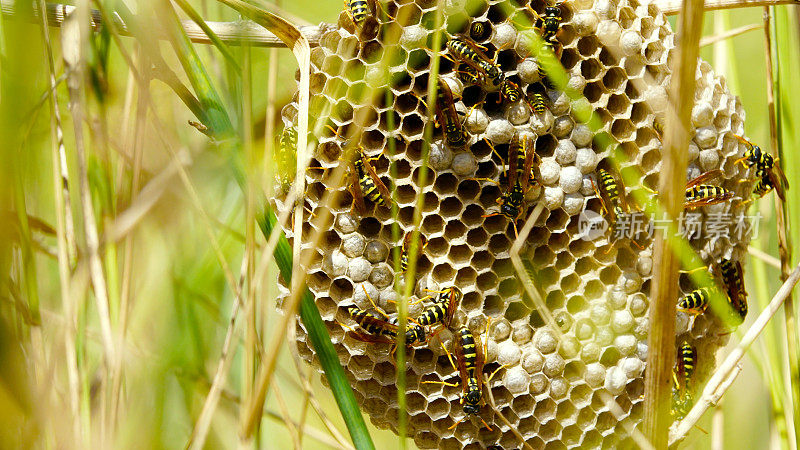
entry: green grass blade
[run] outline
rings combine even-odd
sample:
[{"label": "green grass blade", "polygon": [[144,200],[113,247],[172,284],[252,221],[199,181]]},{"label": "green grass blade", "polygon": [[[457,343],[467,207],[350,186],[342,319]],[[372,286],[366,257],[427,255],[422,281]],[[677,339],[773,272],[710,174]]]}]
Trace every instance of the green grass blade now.
[{"label": "green grass blade", "polygon": [[[322,320],[311,293],[305,286],[299,309],[300,315],[327,379],[330,387],[349,432],[354,445],[356,449],[371,449],[375,448],[365,422],[355,398],[349,381],[346,376],[330,339],[329,333]],[[282,277],[287,284],[291,283],[292,271],[292,252],[289,243],[282,234],[274,251],[274,256]],[[268,208],[259,222],[260,228],[265,236],[269,236],[276,223],[275,215]]]},{"label": "green grass blade", "polygon": [[203,63],[181,25],[174,10],[168,5],[161,7],[161,18],[165,23],[170,42],[205,112],[209,134],[220,140],[232,139],[236,133],[222,101]]},{"label": "green grass blade", "polygon": [[[778,135],[778,163],[787,173],[788,179],[796,183],[799,174],[797,169],[798,159],[795,149],[799,141],[795,125],[800,113],[796,99],[800,92],[800,84],[797,80],[796,74],[800,67],[797,56],[800,46],[798,39],[798,19],[788,7],[770,7],[773,17],[772,36],[775,48],[775,98]],[[795,446],[800,445],[800,435],[797,431],[800,426],[800,358],[800,349],[798,345],[798,315],[796,299],[789,297],[785,305],[786,344],[788,353],[789,365],[790,394],[786,401],[793,411],[795,431]],[[794,243],[798,242],[797,226],[800,222],[800,212],[796,206],[800,199],[799,186],[795,185],[792,189],[787,190],[783,207],[787,210],[785,228],[787,249],[782,249],[788,252],[788,267],[797,261],[797,251],[792,252]],[[788,272],[784,265],[784,273]]]},{"label": "green grass blade", "polygon": [[241,75],[241,68],[227,45],[219,37],[206,23],[202,16],[185,0],[173,0],[190,19],[197,24],[208,37],[211,42],[221,53],[230,67],[232,67],[237,74]]}]

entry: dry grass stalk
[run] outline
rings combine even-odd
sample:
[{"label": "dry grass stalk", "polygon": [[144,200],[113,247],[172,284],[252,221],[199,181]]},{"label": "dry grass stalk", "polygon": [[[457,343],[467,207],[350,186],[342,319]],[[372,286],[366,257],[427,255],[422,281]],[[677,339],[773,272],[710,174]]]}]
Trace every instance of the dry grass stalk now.
[{"label": "dry grass stalk", "polygon": [[[69,176],[66,164],[66,151],[63,138],[63,130],[58,100],[56,93],[57,82],[55,72],[55,64],[50,37],[49,29],[43,21],[41,27],[48,66],[50,87],[48,94],[50,102],[51,118],[50,128],[51,134],[51,152],[53,167],[53,179],[56,219],[56,228],[60,293],[63,306],[63,314],[67,321],[64,331],[65,362],[67,370],[69,391],[68,395],[74,445],[81,448],[83,440],[80,418],[79,391],[79,377],[75,344],[77,328],[77,319],[72,298],[70,294],[71,270],[76,258],[76,250],[74,234],[74,225],[70,206]],[[38,2],[42,16],[46,6],[43,0]]]},{"label": "dry grass stalk", "polygon": [[748,253],[769,265],[780,270],[781,268],[781,263],[779,259],[759,249],[749,245],[748,249]]},{"label": "dry grass stalk", "polygon": [[[705,11],[749,7],[753,7],[770,5],[789,4],[797,4],[796,0],[706,0],[702,6]],[[685,10],[681,0],[655,0],[654,2],[661,10],[665,15],[674,15]]]},{"label": "dry grass stalk", "polygon": [[[254,23],[249,21],[221,22],[205,21],[206,25],[224,42],[230,45],[240,45],[243,41],[254,47],[286,47],[285,43],[277,36]],[[61,27],[68,16],[76,10],[76,6],[54,3],[46,3],[46,10],[47,21],[52,26]],[[183,20],[181,24],[189,38],[196,43],[210,44],[211,41],[206,33],[197,24],[190,20]],[[326,27],[305,25],[298,27],[303,35],[316,46],[322,34],[327,31]],[[0,5],[2,15],[12,17],[26,16],[19,11],[19,3],[12,0],[1,0]],[[123,36],[135,36],[122,19],[115,12],[110,18],[118,28],[119,34]],[[99,11],[90,9],[89,25],[94,32],[100,30],[104,21]],[[167,39],[167,34],[157,36],[158,39]],[[33,17],[38,23],[39,12]]]},{"label": "dry grass stalk", "polygon": [[[352,445],[339,430],[327,415],[315,396],[310,381],[311,374],[314,373],[313,368],[309,366],[307,367],[300,357],[295,346],[290,346],[290,353],[296,370],[299,376],[299,382],[290,377],[286,377],[287,380],[298,384],[298,388],[304,391],[311,407],[323,423],[330,434],[343,448],[352,449]],[[296,341],[294,330],[291,330],[290,341]],[[307,372],[303,373],[303,368],[307,368]]]},{"label": "dry grass stalk", "polygon": [[[110,371],[109,363],[113,362],[116,354],[110,319],[108,287],[99,253],[99,240],[88,177],[86,145],[83,131],[84,115],[84,101],[82,88],[84,84],[85,54],[89,37],[88,23],[81,20],[80,10],[70,18],[71,22],[62,33],[62,46],[69,93],[69,108],[72,115],[76,150],[76,156],[78,161],[79,191],[83,220],[84,234],[89,262],[89,268],[100,325],[102,337],[106,370]],[[88,5],[83,1],[81,8],[86,9],[84,16],[88,15]],[[101,431],[100,445],[103,445],[103,435]],[[101,430],[106,421],[101,419]]]},{"label": "dry grass stalk", "polygon": [[548,324],[550,331],[554,333],[560,343],[564,338],[564,334],[561,329],[557,324],[553,315],[539,292],[535,289],[536,284],[526,269],[519,254],[524,243],[527,239],[532,230],[534,225],[544,209],[544,203],[539,203],[529,215],[519,232],[519,236],[514,242],[509,252],[510,258],[525,291],[532,300],[541,317]]},{"label": "dry grass stalk", "polygon": [[220,398],[221,393],[235,353],[230,351],[232,346],[236,324],[239,313],[240,299],[236,298],[233,304],[231,315],[222,348],[219,362],[210,389],[194,427],[188,443],[186,449],[202,449],[210,426],[212,417]]},{"label": "dry grass stalk", "polygon": [[[672,421],[669,409],[671,395],[672,371],[675,359],[675,300],[678,296],[678,281],[680,262],[667,237],[674,234],[675,220],[671,220],[666,236],[662,231],[655,235],[653,281],[650,299],[647,369],[645,377],[644,395],[643,432],[655,448],[666,448],[668,429]],[[686,154],[688,147],[691,110],[694,103],[695,77],[703,19],[702,0],[685,0],[683,4],[683,14],[679,17],[678,34],[678,53],[673,67],[670,88],[670,105],[666,115],[661,171],[659,179],[659,200],[668,220],[677,218],[683,208],[686,173],[688,161]]]},{"label": "dry grass stalk", "polygon": [[[242,41],[254,47],[286,47],[285,43],[272,33],[249,21],[222,22],[206,21],[208,28],[219,37],[221,41],[229,45],[241,45]],[[704,6],[706,10],[712,10],[787,4],[796,4],[796,0],[707,0]],[[62,26],[66,16],[74,11],[75,7],[71,5],[52,3],[47,3],[47,20],[50,25],[56,27]],[[336,27],[332,24],[322,24],[320,25],[304,25],[297,27],[311,46],[317,46],[320,38],[329,27]],[[206,44],[212,43],[207,34],[197,24],[190,20],[183,20],[181,24],[185,32],[192,42]],[[665,15],[676,15],[681,9],[681,0],[657,0],[654,2]],[[18,9],[17,2],[10,0],[0,0],[2,15],[12,17],[20,16]],[[113,14],[113,23],[117,25],[120,36],[129,36],[133,35],[122,19],[117,15]],[[103,21],[99,11],[92,10],[90,14],[90,25],[93,30],[99,30]],[[160,39],[167,39],[165,35],[156,37]],[[284,18],[289,16],[281,14]]]},{"label": "dry grass stalk", "polygon": [[485,386],[485,390],[487,395],[488,403],[491,408],[494,412],[510,430],[519,440],[522,444],[522,448],[529,450],[533,450],[533,447],[527,443],[522,435],[514,425],[510,423],[507,419],[496,406],[493,395],[492,390],[489,386]]},{"label": "dry grass stalk", "polygon": [[716,35],[703,37],[700,42],[700,47],[711,45],[721,41],[735,37],[746,33],[752,31],[757,30],[762,28],[762,24],[749,24],[734,29],[728,30],[722,33]]},{"label": "dry grass stalk", "polygon": [[606,406],[619,422],[621,422],[626,431],[630,434],[635,443],[643,450],[655,450],[655,448],[645,436],[632,424],[630,419],[611,395],[607,392],[601,391],[600,395]]},{"label": "dry grass stalk", "polygon": [[677,429],[670,437],[670,444],[674,444],[683,438],[699,420],[709,407],[717,405],[718,401],[730,386],[741,369],[739,364],[747,351],[764,330],[771,319],[784,303],[794,287],[800,280],[800,265],[798,265],[776,293],[770,302],[743,336],[739,344],[732,350],[710,378],[702,392],[701,396],[687,415],[678,425]]},{"label": "dry grass stalk", "polygon": [[[281,18],[238,0],[222,0],[223,3],[250,16],[261,26],[274,32],[293,52],[298,62],[300,71],[298,125],[297,158],[297,168],[295,188],[295,194],[299,198],[304,189],[304,177],[309,158],[307,154],[309,78],[310,62],[310,48],[308,42],[296,28]],[[295,243],[294,256],[295,263],[291,289],[292,294],[284,306],[283,314],[273,333],[268,357],[262,364],[255,378],[253,394],[248,396],[249,402],[242,410],[241,422],[242,426],[241,435],[243,439],[249,439],[260,421],[264,403],[281,345],[286,335],[286,330],[293,319],[302,294],[306,274],[301,269],[304,261],[297,264],[301,259],[299,253],[299,239]],[[295,211],[295,230],[300,231],[302,227],[303,206],[299,203]],[[321,223],[327,223],[331,218],[330,210],[316,219]],[[317,232],[314,240],[322,239],[321,233]],[[280,231],[277,226],[273,232]]]},{"label": "dry grass stalk", "polygon": [[301,435],[297,425],[292,421],[288,407],[279,386],[276,382],[273,392],[279,407],[282,420],[289,431],[293,444],[294,450],[301,450],[300,437]]},{"label": "dry grass stalk", "polygon": [[711,450],[724,450],[724,410],[720,407],[716,408],[712,419],[711,442]]},{"label": "dry grass stalk", "polygon": [[[800,350],[798,344],[797,314],[791,292],[784,303],[784,315],[786,334],[786,342],[789,364],[789,377],[790,391],[788,415],[793,417],[795,428],[800,427]],[[783,166],[782,148],[779,144],[779,134],[775,102],[774,67],[772,57],[772,40],[770,22],[770,8],[765,6],[764,11],[765,58],[767,77],[767,97],[770,134],[771,153],[777,155],[776,165]],[[778,232],[779,255],[781,266],[781,279],[785,281],[789,275],[792,259],[790,238],[787,230],[788,226],[788,216],[782,200],[775,194],[774,199]],[[795,445],[800,444],[800,437],[796,437]]]}]

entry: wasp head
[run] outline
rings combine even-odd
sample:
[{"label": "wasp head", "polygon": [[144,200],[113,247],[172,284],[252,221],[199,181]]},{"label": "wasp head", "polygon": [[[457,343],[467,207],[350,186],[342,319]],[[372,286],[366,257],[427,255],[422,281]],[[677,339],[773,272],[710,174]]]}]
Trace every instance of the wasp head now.
[{"label": "wasp head", "polygon": [[555,17],[559,16],[561,12],[560,8],[553,6],[547,6],[544,11],[545,15]]},{"label": "wasp head", "polygon": [[494,67],[488,71],[487,74],[491,80],[494,87],[496,87],[501,85],[505,80],[504,74],[503,74],[498,67]]},{"label": "wasp head", "polygon": [[425,331],[423,327],[419,325],[417,325],[412,328],[407,330],[405,334],[405,341],[406,345],[410,345],[415,343],[420,342],[425,340]]},{"label": "wasp head", "polygon": [[516,219],[519,214],[519,210],[517,206],[513,205],[509,202],[504,202],[500,207],[500,212],[502,215],[511,219]]},{"label": "wasp head", "polygon": [[477,405],[474,405],[465,403],[463,407],[464,412],[467,414],[478,414],[480,409]]}]

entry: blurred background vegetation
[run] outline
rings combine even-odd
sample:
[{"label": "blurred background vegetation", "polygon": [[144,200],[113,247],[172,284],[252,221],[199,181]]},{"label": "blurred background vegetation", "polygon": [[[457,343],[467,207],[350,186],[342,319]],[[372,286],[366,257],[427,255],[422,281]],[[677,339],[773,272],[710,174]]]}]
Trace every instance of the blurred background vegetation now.
[{"label": "blurred background vegetation", "polygon": [[[62,29],[49,28],[58,86],[56,92],[69,170],[71,211],[74,218],[77,254],[68,289],[69,302],[64,302],[54,233],[58,216],[51,127],[55,118],[49,99],[49,70],[41,23],[0,17],[0,151],[2,178],[0,185],[0,247],[0,445],[7,447],[72,447],[69,436],[77,426],[85,434],[87,446],[185,448],[217,369],[234,299],[231,281],[239,279],[243,259],[264,264],[253,290],[262,303],[256,315],[264,343],[275,320],[276,270],[263,250],[263,238],[249,246],[245,198],[231,171],[229,157],[187,121],[197,119],[170,87],[158,80],[137,84],[137,76],[150,76],[151,63],[161,58],[186,87],[190,84],[180,63],[186,56],[160,41],[160,57],[141,41],[158,33],[165,7],[185,17],[176,4],[141,2],[127,6],[142,16],[136,38],[117,38],[106,31],[92,35],[86,55],[87,83],[75,87],[82,97],[76,114],[63,76]],[[229,46],[236,65],[224,59],[214,45],[194,45],[256,167],[251,172],[264,169],[267,128],[280,131],[279,113],[266,114],[270,104],[278,113],[294,93],[297,64],[289,50]],[[314,369],[295,364],[289,339],[284,345],[257,439],[262,448],[349,446],[349,438],[333,398]],[[776,410],[792,407],[785,394],[788,377],[783,311],[771,323],[767,335],[758,341],[732,389],[723,397],[724,441],[732,448],[764,448],[780,432]],[[747,136],[767,149],[770,141],[763,28],[703,48],[702,53],[745,104]],[[785,161],[794,199],[800,182],[792,153],[796,153],[800,57],[796,6],[778,6],[774,21],[777,27],[779,99]],[[108,411],[113,390],[103,358],[104,333],[93,289],[82,205],[75,119],[82,121],[86,187],[100,240],[99,260],[107,285],[110,328],[120,335],[122,399],[115,416]],[[236,353],[205,443],[211,449],[237,446],[241,397],[247,390],[244,333],[239,332],[232,348]],[[305,0],[269,5],[260,0],[253,2],[299,25],[336,22],[342,2]],[[752,321],[781,284],[778,269],[752,257],[745,268]],[[706,13],[705,34],[710,36],[745,25],[762,23],[762,7]],[[764,217],[755,246],[778,257],[775,211],[772,194],[754,205]],[[208,21],[236,21],[240,15],[220,3],[192,0],[191,5]],[[377,448],[397,447],[396,435],[369,427]],[[712,436],[694,431],[688,445],[709,448]],[[79,421],[72,421],[70,392],[78,392]],[[77,362],[72,379],[66,357],[72,351]],[[108,12],[122,6],[122,2],[101,3]],[[699,425],[711,431],[711,412]],[[797,202],[788,202],[790,214],[797,214]],[[324,421],[314,407],[326,413]]]}]

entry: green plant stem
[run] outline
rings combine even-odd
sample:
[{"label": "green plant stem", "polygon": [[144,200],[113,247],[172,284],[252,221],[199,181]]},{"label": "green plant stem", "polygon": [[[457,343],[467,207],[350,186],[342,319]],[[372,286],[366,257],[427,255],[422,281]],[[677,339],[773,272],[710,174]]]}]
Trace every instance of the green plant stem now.
[{"label": "green plant stem", "polygon": [[[791,35],[788,31],[782,33],[778,31],[779,25],[776,15],[778,8],[770,8],[764,7],[765,20],[769,26],[765,31],[765,38],[767,46],[766,58],[768,71],[767,78],[770,127],[770,142],[777,157],[776,164],[781,168],[786,167],[783,130],[786,119],[785,104],[793,104],[793,99],[787,102],[782,86],[782,79],[792,81],[793,77],[782,77],[782,60],[786,58],[786,64],[796,64],[796,56],[787,51],[790,47]],[[792,411],[795,431],[795,448],[800,444],[800,437],[797,430],[800,429],[800,350],[798,346],[797,311],[791,293],[784,304],[784,324],[786,332],[786,347],[789,363],[789,382],[790,392],[788,405]],[[774,198],[778,228],[778,249],[781,262],[781,280],[786,280],[791,270],[792,258],[792,240],[789,233],[790,225],[790,216],[786,206],[798,200],[796,188],[787,199],[789,203],[785,203],[775,194]],[[780,24],[785,24],[785,8],[780,8],[784,16]],[[770,16],[777,20],[769,21]],[[772,65],[773,60],[775,65],[774,71]]]},{"label": "green plant stem", "polygon": [[[327,330],[317,308],[312,295],[305,286],[299,306],[299,313],[325,374],[356,449],[375,449],[348,380],[339,362],[339,358],[332,344]],[[292,252],[288,242],[282,234],[273,255],[285,283],[290,284],[292,276]],[[275,216],[268,209],[258,222],[265,237],[269,236],[276,224]]]},{"label": "green plant stem", "polygon": [[[749,356],[754,363],[762,372],[762,376],[767,382],[767,388],[770,394],[772,409],[772,417],[776,428],[784,443],[788,437],[788,432],[786,420],[786,404],[785,397],[782,393],[784,384],[782,360],[778,350],[779,346],[777,339],[777,324],[773,323],[771,327],[766,329],[764,335],[764,353],[765,357],[761,358],[758,352],[750,352]],[[767,307],[767,303],[769,296],[769,281],[765,263],[757,258],[751,258],[752,276],[755,287],[754,295],[758,303],[758,310],[762,310]],[[751,243],[755,248],[762,249],[762,238]]]},{"label": "green plant stem", "polygon": [[191,19],[205,32],[212,44],[218,49],[225,59],[229,66],[233,68],[237,74],[241,75],[241,69],[236,59],[233,55],[228,47],[208,25],[201,15],[185,0],[173,0],[181,9]]}]

